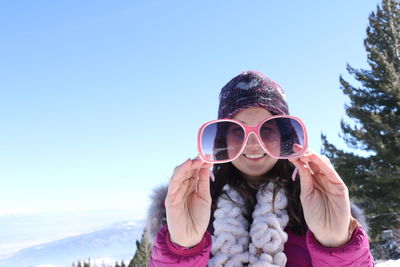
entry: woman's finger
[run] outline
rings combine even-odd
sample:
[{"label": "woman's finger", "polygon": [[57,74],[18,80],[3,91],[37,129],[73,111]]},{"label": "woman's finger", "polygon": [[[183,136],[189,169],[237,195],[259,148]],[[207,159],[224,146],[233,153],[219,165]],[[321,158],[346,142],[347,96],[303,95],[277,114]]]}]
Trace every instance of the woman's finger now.
[{"label": "woman's finger", "polygon": [[185,180],[189,179],[188,174],[189,167],[191,163],[191,162],[190,158],[183,163],[174,168],[173,174],[169,183],[168,190],[168,194],[174,194],[179,190],[181,185]]},{"label": "woman's finger", "polygon": [[330,162],[327,158],[313,152],[308,155],[300,158],[301,161],[306,161],[313,173],[313,185],[315,189],[324,192],[333,192],[343,194],[341,193],[346,193],[347,189],[342,179],[337,173]]},{"label": "woman's finger", "polygon": [[313,153],[310,157],[311,161],[317,165],[319,169],[318,172],[319,172],[328,178],[331,183],[338,184],[344,184],[343,180],[340,177],[334,169],[332,165],[329,160],[325,159],[321,156],[317,154]]},{"label": "woman's finger", "polygon": [[301,194],[305,196],[312,194],[313,190],[313,180],[312,175],[310,169],[307,165],[307,163],[305,163],[298,159],[294,160],[290,160],[298,169],[299,174],[300,178]]},{"label": "woman's finger", "polygon": [[175,168],[169,184],[168,193],[168,194],[172,195],[176,194],[180,192],[184,195],[188,190],[189,184],[190,186],[190,181],[189,181],[192,177],[194,173],[194,170],[198,169],[203,166],[210,168],[213,164],[205,163],[200,159],[195,159],[193,160],[189,159],[183,163]]},{"label": "woman's finger", "polygon": [[190,186],[192,185],[191,180],[195,170],[202,164],[200,160],[192,160],[188,159],[188,160],[174,169],[173,175],[169,184],[168,195],[173,196],[179,201],[184,198],[187,192],[191,190]]},{"label": "woman's finger", "polygon": [[322,173],[329,176],[329,175],[336,174],[332,165],[329,159],[325,156],[320,155],[316,153],[311,150],[307,150],[305,154],[299,158],[302,161],[308,164],[309,162],[313,162],[315,164],[309,164],[309,165],[314,173]]},{"label": "woman's finger", "polygon": [[320,155],[323,160],[324,160],[329,164],[327,165],[332,165],[331,161],[330,160],[327,156],[323,155]]},{"label": "woman's finger", "polygon": [[189,179],[187,179],[187,181],[188,185],[185,188],[185,192],[184,196],[185,198],[189,197],[192,193],[196,191],[197,193],[197,185],[199,178],[199,169],[196,169],[192,170],[192,173]]},{"label": "woman's finger", "polygon": [[199,173],[198,192],[202,195],[206,197],[210,196],[210,172],[213,172],[208,168],[201,168]]}]

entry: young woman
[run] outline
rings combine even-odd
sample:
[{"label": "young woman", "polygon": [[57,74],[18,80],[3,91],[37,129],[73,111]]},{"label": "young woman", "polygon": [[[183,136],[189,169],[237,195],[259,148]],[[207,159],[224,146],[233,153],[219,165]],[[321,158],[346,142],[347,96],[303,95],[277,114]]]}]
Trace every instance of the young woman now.
[{"label": "young woman", "polygon": [[246,71],[237,76],[221,89],[218,120],[204,124],[199,131],[199,158],[187,160],[175,168],[168,187],[156,189],[148,215],[147,230],[148,238],[153,243],[150,266],[335,266],[375,266],[369,250],[369,244],[362,214],[349,200],[348,189],[327,158],[308,149],[305,126],[300,119],[289,115],[285,94],[281,87],[263,74],[253,71]]}]

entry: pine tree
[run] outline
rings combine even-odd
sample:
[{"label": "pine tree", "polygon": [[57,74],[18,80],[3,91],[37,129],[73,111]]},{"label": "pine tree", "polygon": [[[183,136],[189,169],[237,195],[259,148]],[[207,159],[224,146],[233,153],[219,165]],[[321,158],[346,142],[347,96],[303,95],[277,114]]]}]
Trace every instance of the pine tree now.
[{"label": "pine tree", "polygon": [[367,54],[370,70],[356,69],[347,64],[347,71],[362,87],[357,87],[352,85],[341,76],[340,81],[342,92],[349,97],[351,103],[345,106],[347,116],[355,120],[353,126],[343,120],[341,121],[342,137],[348,146],[354,149],[368,152],[369,156],[361,156],[351,152],[346,152],[337,148],[327,140],[325,135],[321,135],[323,146],[322,153],[330,157],[335,167],[348,186],[351,196],[365,209],[371,228],[370,236],[375,237],[384,229],[400,228],[400,223],[397,218],[400,211],[400,1],[384,0],[377,7],[377,11],[370,14],[367,35],[364,44]]},{"label": "pine tree", "polygon": [[136,246],[137,248],[134,256],[130,262],[128,266],[129,267],[143,267],[148,266],[148,264],[151,252],[151,246],[149,242],[146,237],[146,229],[145,229],[142,235],[140,242],[136,240]]}]

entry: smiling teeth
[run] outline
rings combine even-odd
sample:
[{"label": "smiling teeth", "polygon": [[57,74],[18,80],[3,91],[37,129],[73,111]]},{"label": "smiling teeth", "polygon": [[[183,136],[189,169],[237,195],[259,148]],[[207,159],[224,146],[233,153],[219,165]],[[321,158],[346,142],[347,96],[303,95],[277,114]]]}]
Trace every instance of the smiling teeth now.
[{"label": "smiling teeth", "polygon": [[245,154],[244,153],[245,157],[253,159],[260,158],[264,156],[264,154]]}]

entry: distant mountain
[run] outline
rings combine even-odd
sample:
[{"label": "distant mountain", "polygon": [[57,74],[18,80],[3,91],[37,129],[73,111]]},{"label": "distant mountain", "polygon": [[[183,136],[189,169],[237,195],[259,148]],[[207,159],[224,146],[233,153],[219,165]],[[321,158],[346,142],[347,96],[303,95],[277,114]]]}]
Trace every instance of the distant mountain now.
[{"label": "distant mountain", "polygon": [[60,266],[71,267],[73,262],[79,260],[86,260],[90,257],[91,259],[98,258],[112,258],[119,261],[124,260],[128,264],[136,249],[136,240],[140,240],[143,230],[144,224],[144,220],[137,221],[120,222],[114,224],[107,228],[89,233],[62,239],[52,242],[23,249],[17,252],[10,257],[0,260],[0,267],[28,267],[49,264]]},{"label": "distant mountain", "polygon": [[14,254],[20,250],[42,244],[56,241],[61,239],[97,231],[108,227],[115,222],[136,221],[145,218],[145,212],[133,209],[131,210],[102,210],[82,211],[76,210],[66,211],[44,212],[20,213],[0,215],[0,263],[1,260]]}]

